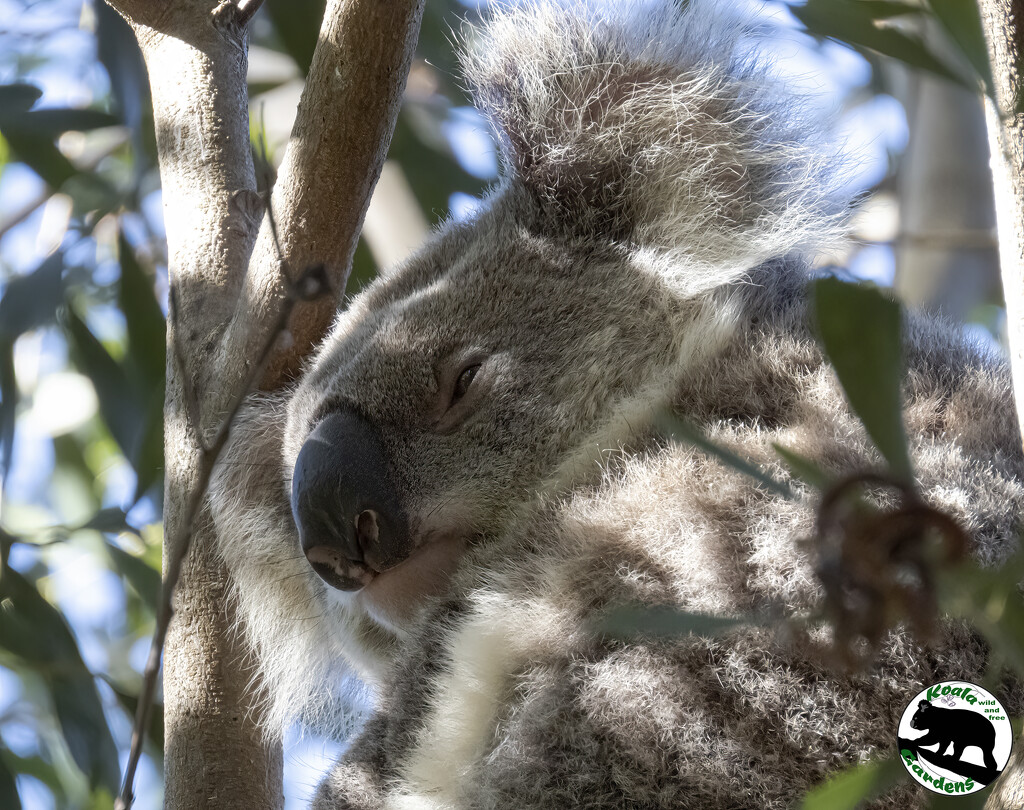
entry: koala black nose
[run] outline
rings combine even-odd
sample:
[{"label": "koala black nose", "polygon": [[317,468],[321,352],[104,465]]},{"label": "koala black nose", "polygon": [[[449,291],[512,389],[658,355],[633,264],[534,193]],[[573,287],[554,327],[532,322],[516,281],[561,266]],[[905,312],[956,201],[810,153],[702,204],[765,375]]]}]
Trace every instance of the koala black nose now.
[{"label": "koala black nose", "polygon": [[408,556],[410,548],[407,516],[399,503],[380,439],[372,426],[354,413],[338,412],[327,417],[307,436],[296,461],[292,482],[291,505],[303,552],[318,575],[335,588],[355,591],[367,584],[376,573],[394,566]]}]

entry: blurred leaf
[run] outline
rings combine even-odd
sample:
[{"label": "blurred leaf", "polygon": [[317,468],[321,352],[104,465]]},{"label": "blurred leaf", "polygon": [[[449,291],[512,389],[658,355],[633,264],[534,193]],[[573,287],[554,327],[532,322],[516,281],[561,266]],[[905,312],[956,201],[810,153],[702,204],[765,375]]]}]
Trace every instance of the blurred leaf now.
[{"label": "blurred leaf", "polygon": [[16,785],[14,775],[8,767],[3,754],[5,750],[0,746],[0,807],[10,810],[21,810],[21,804]]},{"label": "blurred leaf", "polygon": [[[163,727],[164,721],[163,704],[158,701],[154,701],[151,706],[150,715],[150,720],[146,733],[146,739],[156,752],[163,752]],[[134,721],[138,706],[138,695],[131,693],[110,679],[106,677],[104,679],[111,688],[121,705]]]},{"label": "blurred leaf", "polygon": [[134,251],[122,234],[119,238],[119,250],[121,273],[118,295],[118,303],[125,317],[128,337],[128,358],[135,372],[142,376],[147,385],[163,386],[165,374],[165,319],[156,297],[153,279],[146,273],[138,262]]},{"label": "blurred leaf", "polygon": [[136,472],[137,479],[133,502],[137,502],[162,477],[164,458],[163,386],[152,391],[149,404],[145,411],[146,417],[137,451],[130,460]]},{"label": "blurred leaf", "polygon": [[[7,750],[0,747],[0,761],[5,762],[12,773],[19,775],[23,774],[37,779],[49,788],[58,802],[58,807],[66,806],[66,799],[64,786],[56,768],[40,756],[20,757]],[[7,804],[0,807],[6,808]]]},{"label": "blurred leaf", "polygon": [[31,109],[42,95],[42,90],[30,84],[15,83],[13,84],[0,85],[0,109],[11,114],[23,113]]},{"label": "blurred leaf", "polygon": [[121,509],[114,507],[101,509],[89,519],[72,530],[93,530],[113,534],[125,532],[137,533],[127,522],[125,512]]},{"label": "blurred leaf", "polygon": [[44,325],[53,321],[58,307],[62,301],[61,273],[64,259],[60,253],[54,253],[46,259],[31,273],[10,278],[0,302],[0,337],[12,340],[21,334]]},{"label": "blurred leaf", "polygon": [[23,333],[39,327],[53,320],[62,298],[61,288],[62,254],[56,253],[46,259],[31,273],[10,278],[0,300],[0,481],[5,481],[11,463],[18,392],[13,359],[13,349],[16,338]]},{"label": "blurred leaf", "polygon": [[972,0],[928,0],[935,15],[949,35],[954,40],[978,75],[983,80],[986,93],[994,99],[994,84],[978,4]]},{"label": "blurred leaf", "polygon": [[805,797],[800,806],[801,810],[853,810],[865,802],[881,795],[907,777],[906,769],[898,759],[888,759],[881,761],[869,761],[850,766],[836,774],[823,784],[811,790]]},{"label": "blurred leaf", "polygon": [[765,619],[758,617],[723,617],[689,612],[669,607],[622,606],[611,609],[600,621],[596,630],[613,638],[627,639],[639,635],[654,637],[677,637],[691,634],[708,637],[717,637],[741,626],[757,626],[765,624]]},{"label": "blurred leaf", "polygon": [[268,0],[264,6],[286,51],[295,61],[303,75],[307,74],[312,62],[326,5],[326,0]]},{"label": "blurred leaf", "polygon": [[118,125],[120,120],[108,113],[98,110],[83,108],[47,108],[28,112],[14,113],[8,109],[0,108],[0,128],[13,130],[24,135],[34,136],[51,140],[68,131],[84,131]]},{"label": "blurred leaf", "polygon": [[860,0],[808,0],[806,5],[789,7],[793,14],[814,34],[839,40],[859,49],[866,49],[886,55],[964,86],[973,91],[977,88],[930,50],[921,38],[890,26],[880,25],[879,21],[903,12],[894,7],[902,4],[871,2]]},{"label": "blurred leaf", "polygon": [[130,460],[135,458],[140,436],[142,420],[142,407],[133,393],[133,389],[123,369],[70,306],[66,310],[65,321],[73,356],[79,369],[90,378],[96,390],[103,419],[125,456]]},{"label": "blurred leaf", "polygon": [[999,568],[982,567],[972,562],[965,563],[946,575],[940,582],[942,598],[941,604],[952,614],[967,619],[988,641],[994,653],[1011,665],[1019,675],[1024,675],[1024,603],[1017,585],[1024,579],[1024,551],[1019,551]]},{"label": "blurred leaf", "polygon": [[821,491],[828,489],[834,483],[831,476],[825,472],[812,461],[774,442],[773,447],[794,476]]},{"label": "blurred leaf", "polygon": [[133,378],[141,383],[141,393],[143,397],[141,434],[130,460],[137,474],[136,501],[159,479],[163,465],[163,416],[166,342],[165,319],[156,298],[153,281],[140,265],[132,248],[122,234],[119,240],[121,271],[119,290],[119,305],[125,316],[128,339],[127,364]]},{"label": "blurred leaf", "polygon": [[53,189],[60,189],[66,181],[76,174],[77,170],[57,148],[52,142],[12,128],[0,126],[0,130],[6,139],[14,155],[34,171]]},{"label": "blurred leaf", "polygon": [[143,560],[125,551],[109,542],[106,547],[109,555],[118,573],[125,578],[155,615],[159,601],[161,585],[161,576],[159,572],[152,568]]},{"label": "blurred leaf", "polygon": [[876,288],[843,282],[835,278],[825,278],[813,282],[813,302],[816,325],[825,352],[834,368],[851,407],[864,425],[868,433],[889,464],[893,475],[908,483],[914,481],[902,417],[900,388],[902,375],[901,316],[899,304],[885,297]]},{"label": "blurred leaf", "polygon": [[5,485],[12,462],[16,411],[18,392],[13,357],[13,340],[0,337],[0,491]]},{"label": "blurred leaf", "polygon": [[[127,22],[106,3],[97,3],[95,7],[96,21],[97,55],[107,72],[117,112],[121,121],[133,131],[133,139],[139,138],[144,114],[144,99],[148,98],[148,85],[143,61],[136,38]],[[143,158],[142,150],[136,150],[136,159]]]},{"label": "blurred leaf", "polygon": [[711,441],[695,426],[674,415],[667,415],[657,421],[657,428],[666,436],[675,440],[693,445],[732,468],[753,478],[770,490],[786,498],[796,497],[791,488],[784,482],[776,480],[755,465],[737,455],[732,451]]},{"label": "blurred leaf", "polygon": [[81,658],[74,637],[60,612],[42,597],[33,585],[13,569],[5,568],[0,579],[0,646],[16,655],[36,670],[48,686],[61,729],[73,759],[94,786],[102,785],[112,790],[117,790],[119,778],[117,751],[105,718],[96,684]]}]

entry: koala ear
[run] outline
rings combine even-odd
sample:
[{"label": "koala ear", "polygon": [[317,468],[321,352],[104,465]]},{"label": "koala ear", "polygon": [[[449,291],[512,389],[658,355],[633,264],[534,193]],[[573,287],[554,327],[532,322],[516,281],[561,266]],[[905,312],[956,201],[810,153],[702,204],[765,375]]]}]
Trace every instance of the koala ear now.
[{"label": "koala ear", "polygon": [[584,3],[528,2],[495,12],[475,35],[463,57],[464,71],[476,104],[498,133],[507,193],[525,195],[526,226],[591,241],[612,242],[645,252],[684,294],[696,294],[732,280],[764,261],[831,240],[841,226],[846,205],[832,195],[834,155],[824,155],[822,133],[803,124],[790,99],[772,98],[778,83],[748,51],[743,55],[736,46],[750,31],[727,10],[735,4],[710,1]]},{"label": "koala ear", "polygon": [[931,705],[930,701],[926,700],[921,700],[919,703],[918,707],[919,709],[923,709],[931,706]]}]

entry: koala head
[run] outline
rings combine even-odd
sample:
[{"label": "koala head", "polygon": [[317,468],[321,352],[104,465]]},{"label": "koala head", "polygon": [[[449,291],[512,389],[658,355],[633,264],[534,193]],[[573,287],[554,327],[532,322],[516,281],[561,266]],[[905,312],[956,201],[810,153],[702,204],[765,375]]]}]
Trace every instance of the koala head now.
[{"label": "koala head", "polygon": [[603,451],[624,443],[668,397],[687,365],[726,336],[731,321],[730,284],[764,261],[792,254],[834,232],[841,212],[831,195],[824,160],[791,110],[764,95],[765,81],[748,56],[729,59],[743,26],[723,15],[692,14],[673,5],[622,5],[595,9],[532,6],[496,13],[462,60],[476,103],[497,132],[503,178],[470,222],[449,224],[419,254],[370,285],[344,309],[290,402],[285,443],[285,468],[292,470],[291,507],[308,563],[347,605],[358,605],[386,627],[399,628],[424,595],[441,590],[467,544],[494,536],[539,493],[573,483]]},{"label": "koala head", "polygon": [[910,722],[911,728],[919,730],[928,730],[931,724],[930,719],[933,713],[933,707],[929,700],[921,700],[916,711]]}]

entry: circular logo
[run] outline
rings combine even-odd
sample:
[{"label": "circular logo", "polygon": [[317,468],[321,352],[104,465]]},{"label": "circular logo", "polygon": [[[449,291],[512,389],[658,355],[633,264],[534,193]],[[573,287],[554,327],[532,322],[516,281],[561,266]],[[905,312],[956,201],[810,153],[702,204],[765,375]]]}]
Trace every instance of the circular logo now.
[{"label": "circular logo", "polygon": [[898,749],[904,765],[913,778],[927,789],[940,794],[969,794],[983,789],[997,778],[1008,761],[1013,737],[1009,719],[1004,708],[991,693],[974,684],[961,681],[947,681],[928,687],[912,700],[902,715],[898,735]]}]

